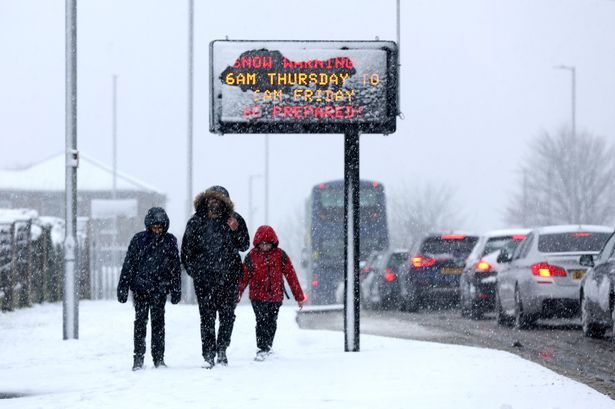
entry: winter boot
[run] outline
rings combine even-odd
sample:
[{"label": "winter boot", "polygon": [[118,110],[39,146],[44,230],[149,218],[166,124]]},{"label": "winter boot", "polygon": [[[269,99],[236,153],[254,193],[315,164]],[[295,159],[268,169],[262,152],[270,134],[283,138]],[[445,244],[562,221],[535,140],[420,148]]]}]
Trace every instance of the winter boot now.
[{"label": "winter boot", "polygon": [[132,369],[133,371],[137,371],[143,369],[144,360],[143,356],[139,356],[135,355],[134,357],[134,361]]},{"label": "winter boot", "polygon": [[155,368],[167,368],[167,366],[162,358],[158,359],[156,359],[154,360],[154,364]]},{"label": "winter boot", "polygon": [[212,369],[215,365],[214,358],[214,356],[208,356],[204,358],[204,363],[202,366],[202,368],[208,369]]},{"label": "winter boot", "polygon": [[227,367],[228,364],[228,361],[227,356],[225,350],[220,350],[219,352],[218,350],[217,363]]},{"label": "winter boot", "polygon": [[263,350],[258,350],[254,359],[256,361],[264,361],[267,356],[269,353],[269,351]]}]

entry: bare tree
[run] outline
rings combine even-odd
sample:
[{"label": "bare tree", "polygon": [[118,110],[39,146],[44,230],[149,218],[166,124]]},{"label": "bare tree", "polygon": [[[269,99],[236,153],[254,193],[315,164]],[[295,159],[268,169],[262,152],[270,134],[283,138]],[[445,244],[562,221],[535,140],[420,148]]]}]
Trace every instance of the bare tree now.
[{"label": "bare tree", "polygon": [[518,190],[514,194],[506,213],[506,220],[513,224],[527,226],[537,226],[555,224],[607,224],[615,220],[615,150],[604,138],[588,133],[573,134],[568,130],[562,129],[556,134],[543,133],[530,144],[530,153],[520,168],[521,182]]},{"label": "bare tree", "polygon": [[409,247],[415,239],[428,232],[445,231],[457,228],[462,224],[459,207],[456,203],[454,190],[448,185],[440,185],[426,184],[418,187],[405,185],[398,189],[394,189],[389,196],[389,227],[392,245],[396,247]]}]

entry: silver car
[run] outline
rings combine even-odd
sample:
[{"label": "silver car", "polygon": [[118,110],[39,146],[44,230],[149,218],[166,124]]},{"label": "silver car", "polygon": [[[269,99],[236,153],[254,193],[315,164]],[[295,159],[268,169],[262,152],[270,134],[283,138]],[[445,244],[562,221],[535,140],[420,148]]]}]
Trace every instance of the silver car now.
[{"label": "silver car", "polygon": [[588,269],[578,263],[581,255],[598,253],[614,230],[605,226],[577,225],[544,227],[533,229],[511,255],[502,251],[498,257],[498,262],[506,265],[498,274],[497,278],[495,307],[498,324],[507,324],[513,321],[516,328],[526,328],[539,318],[564,317],[574,317],[579,311],[579,283]]},{"label": "silver car", "polygon": [[585,336],[592,337],[602,337],[608,329],[615,343],[615,310],[614,306],[615,294],[615,233],[607,242],[598,256],[585,255],[580,258],[580,264],[590,268],[581,282],[580,295],[582,328]]}]

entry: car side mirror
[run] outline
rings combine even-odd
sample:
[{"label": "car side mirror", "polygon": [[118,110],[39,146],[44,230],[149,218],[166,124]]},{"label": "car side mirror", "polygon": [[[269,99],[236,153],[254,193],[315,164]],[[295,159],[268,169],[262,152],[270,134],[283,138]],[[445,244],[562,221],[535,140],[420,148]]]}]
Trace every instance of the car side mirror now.
[{"label": "car side mirror", "polygon": [[503,251],[503,250],[498,254],[497,261],[497,262],[501,264],[505,263],[509,263],[512,261],[512,257],[507,251]]},{"label": "car side mirror", "polygon": [[594,267],[595,263],[594,260],[593,255],[587,254],[580,256],[579,264],[586,267]]}]

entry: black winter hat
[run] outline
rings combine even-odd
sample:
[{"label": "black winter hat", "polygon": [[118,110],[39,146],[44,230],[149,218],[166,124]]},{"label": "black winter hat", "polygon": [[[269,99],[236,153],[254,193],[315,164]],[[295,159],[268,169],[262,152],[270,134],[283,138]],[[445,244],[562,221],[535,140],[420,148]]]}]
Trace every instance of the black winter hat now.
[{"label": "black winter hat", "polygon": [[148,229],[152,226],[157,224],[162,225],[165,232],[168,230],[170,222],[168,216],[166,212],[163,208],[159,207],[154,207],[149,209],[145,218],[144,222],[147,229]]},{"label": "black winter hat", "polygon": [[227,189],[222,186],[216,185],[209,187],[206,191],[206,193],[215,193],[213,192],[219,193],[227,197],[228,198],[230,198],[230,196],[227,190]]}]

